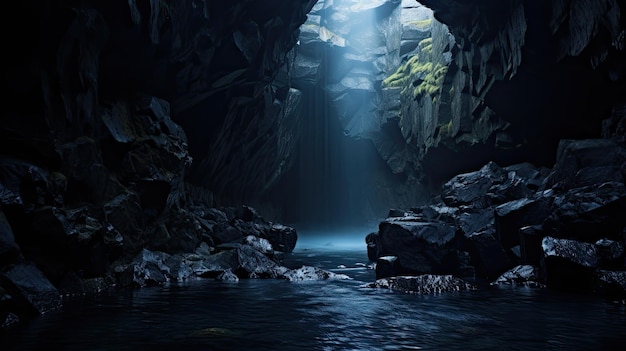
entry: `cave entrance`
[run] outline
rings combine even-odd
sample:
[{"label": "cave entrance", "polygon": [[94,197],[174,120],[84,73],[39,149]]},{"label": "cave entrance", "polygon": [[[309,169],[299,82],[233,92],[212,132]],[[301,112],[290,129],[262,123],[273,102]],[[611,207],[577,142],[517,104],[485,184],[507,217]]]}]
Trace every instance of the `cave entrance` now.
[{"label": "cave entrance", "polygon": [[292,85],[303,92],[303,131],[294,168],[286,178],[291,199],[287,202],[297,204],[286,209],[286,221],[296,223],[301,227],[331,228],[374,225],[387,215],[389,208],[412,206],[419,202],[424,190],[416,176],[411,154],[399,122],[402,113],[400,103],[401,94],[420,94],[431,100],[445,72],[449,58],[433,56],[432,25],[435,21],[431,10],[415,1],[385,0],[358,1],[354,0],[319,0],[301,27],[292,72]]}]

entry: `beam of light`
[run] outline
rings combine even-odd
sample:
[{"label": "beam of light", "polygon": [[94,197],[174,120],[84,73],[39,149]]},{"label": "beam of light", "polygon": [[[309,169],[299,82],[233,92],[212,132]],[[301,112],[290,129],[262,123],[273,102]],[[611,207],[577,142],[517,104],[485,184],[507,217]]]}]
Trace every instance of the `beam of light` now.
[{"label": "beam of light", "polygon": [[[339,227],[365,226],[367,221],[381,221],[390,208],[405,207],[409,195],[398,195],[399,180],[395,170],[381,155],[389,151],[379,151],[384,147],[380,145],[382,126],[397,117],[390,111],[382,110],[390,106],[383,95],[383,81],[400,67],[403,55],[407,55],[416,48],[421,37],[430,35],[430,30],[416,25],[432,17],[432,12],[415,1],[385,0],[320,0],[308,15],[308,19],[301,27],[293,80],[303,92],[303,132],[300,143],[296,192],[297,204],[293,210],[295,227],[324,228],[336,231],[339,236]],[[364,230],[363,236],[372,231]]]}]

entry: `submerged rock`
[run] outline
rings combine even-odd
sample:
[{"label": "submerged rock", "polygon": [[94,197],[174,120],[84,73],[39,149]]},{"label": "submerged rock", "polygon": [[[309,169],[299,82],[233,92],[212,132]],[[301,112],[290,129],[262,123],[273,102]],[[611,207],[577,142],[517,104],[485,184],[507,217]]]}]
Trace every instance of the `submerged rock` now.
[{"label": "submerged rock", "polygon": [[16,303],[16,308],[21,312],[41,314],[60,308],[62,304],[60,293],[56,288],[33,263],[19,263],[5,269],[0,275],[0,283],[13,298]]},{"label": "submerged rock", "polygon": [[541,283],[541,279],[538,268],[534,266],[530,265],[519,265],[504,273],[493,282],[492,281],[492,285],[501,285],[505,284],[514,285],[522,285],[534,287],[545,287],[545,285]]},{"label": "submerged rock", "polygon": [[340,274],[324,270],[316,267],[306,266],[299,267],[301,268],[286,271],[286,272],[279,277],[291,281],[300,281],[323,280],[329,279],[334,280],[351,280],[352,278],[344,274]]},{"label": "submerged rock", "polygon": [[452,275],[439,275],[425,274],[417,276],[400,276],[378,279],[375,282],[367,284],[366,287],[375,288],[384,288],[408,293],[421,294],[436,294],[446,292],[469,290],[475,290],[476,286]]}]

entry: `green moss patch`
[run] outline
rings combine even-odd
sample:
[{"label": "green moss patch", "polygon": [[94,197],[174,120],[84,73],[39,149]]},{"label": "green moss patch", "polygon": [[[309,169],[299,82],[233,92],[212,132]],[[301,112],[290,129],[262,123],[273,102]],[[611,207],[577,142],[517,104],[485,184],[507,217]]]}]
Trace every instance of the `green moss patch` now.
[{"label": "green moss patch", "polygon": [[409,22],[409,24],[413,25],[419,28],[420,29],[426,29],[431,26],[432,22],[432,19],[423,19],[425,20],[413,21]]},{"label": "green moss patch", "polygon": [[448,66],[440,64],[433,65],[431,62],[431,68],[428,72],[423,81],[415,88],[414,93],[414,97],[417,98],[427,94],[432,96],[439,92],[443,84],[443,80],[447,72]]}]

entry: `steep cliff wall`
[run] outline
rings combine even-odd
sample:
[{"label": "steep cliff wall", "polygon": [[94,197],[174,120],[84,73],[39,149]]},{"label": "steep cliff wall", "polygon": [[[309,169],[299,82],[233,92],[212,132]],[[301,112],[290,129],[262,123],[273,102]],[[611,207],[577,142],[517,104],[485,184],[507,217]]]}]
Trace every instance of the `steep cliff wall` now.
[{"label": "steep cliff wall", "polygon": [[[252,277],[258,267],[242,273],[247,257],[275,268],[273,248],[288,252],[296,245],[295,229],[263,220],[253,209],[241,205],[263,194],[289,167],[299,132],[299,92],[290,86],[290,51],[297,41],[298,29],[314,1],[71,1],[32,1],[11,2],[3,12],[3,23],[16,25],[1,32],[6,59],[3,63],[4,104],[0,128],[0,324],[4,327],[23,317],[60,307],[61,296],[97,292],[113,286],[160,284],[170,279],[181,280],[214,272],[215,267]],[[235,242],[223,254],[217,255],[216,245]],[[237,251],[237,243],[261,247],[264,252],[248,247]]]},{"label": "steep cliff wall", "polygon": [[3,33],[9,58],[5,65],[8,96],[2,127],[3,153],[40,161],[49,167],[59,167],[65,162],[60,150],[64,144],[84,135],[99,141],[105,135],[101,118],[103,107],[118,100],[131,100],[138,94],[157,97],[169,103],[173,120],[182,126],[188,138],[189,150],[194,161],[189,170],[189,179],[212,190],[218,198],[244,200],[262,193],[289,167],[295,142],[300,132],[298,120],[299,92],[291,88],[289,51],[297,41],[298,29],[315,1],[294,1],[286,5],[280,2],[213,2],[200,1],[134,1],[126,2],[26,1],[14,4],[6,12],[18,26],[17,30]]},{"label": "steep cliff wall", "polygon": [[[422,94],[406,94],[401,97],[396,123],[389,123],[387,129],[400,130],[405,144],[381,134],[381,153],[396,172],[410,172],[425,175],[436,183],[456,173],[477,167],[488,160],[509,164],[525,160],[548,166],[554,162],[555,150],[560,139],[600,136],[602,120],[611,116],[624,102],[624,40],[624,4],[617,1],[556,1],[540,3],[520,0],[468,2],[423,0],[419,2],[433,9],[435,17],[432,34],[433,51],[431,55],[434,65],[447,55],[451,55],[448,67],[437,82],[427,98]],[[420,60],[415,57],[412,76],[404,79],[416,86],[424,82],[424,70],[418,70]],[[440,27],[443,22],[453,36],[453,42],[435,29]],[[397,73],[411,72],[406,63]]]}]

